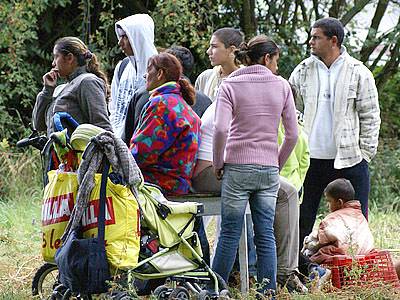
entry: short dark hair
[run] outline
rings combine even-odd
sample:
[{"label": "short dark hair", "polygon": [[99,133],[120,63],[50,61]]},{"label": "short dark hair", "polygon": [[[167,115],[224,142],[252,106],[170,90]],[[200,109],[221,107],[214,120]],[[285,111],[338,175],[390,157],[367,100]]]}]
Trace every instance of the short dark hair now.
[{"label": "short dark hair", "polygon": [[333,38],[331,37],[336,36],[338,40],[338,48],[342,45],[344,37],[344,27],[340,20],[331,17],[328,17],[317,20],[313,25],[312,28],[319,28],[323,30],[324,35],[328,37],[329,38]]},{"label": "short dark hair", "polygon": [[224,44],[225,48],[227,48],[231,46],[239,47],[240,45],[244,40],[244,33],[239,30],[234,28],[228,27],[217,29],[213,34],[220,42]]},{"label": "short dark hair", "polygon": [[345,202],[352,200],[354,200],[355,196],[355,192],[354,188],[349,180],[342,178],[340,178],[333,181],[328,184],[324,191],[325,194],[335,199],[336,200],[341,199]]},{"label": "short dark hair", "polygon": [[165,52],[166,52],[173,55],[178,58],[178,59],[181,63],[183,68],[183,72],[185,76],[189,77],[193,69],[194,63],[194,58],[191,52],[188,48],[181,46],[171,46],[171,47],[165,50]]}]

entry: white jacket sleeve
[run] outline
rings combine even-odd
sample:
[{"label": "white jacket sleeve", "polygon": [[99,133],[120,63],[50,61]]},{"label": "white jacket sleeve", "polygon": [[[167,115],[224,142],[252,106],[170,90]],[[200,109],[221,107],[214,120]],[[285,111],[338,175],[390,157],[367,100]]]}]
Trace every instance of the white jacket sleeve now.
[{"label": "white jacket sleeve", "polygon": [[110,120],[112,124],[111,118],[115,115],[116,105],[116,101],[118,93],[119,81],[118,74],[120,66],[122,62],[122,59],[116,66],[114,72],[111,84],[111,99],[108,105],[108,107],[110,114]]}]

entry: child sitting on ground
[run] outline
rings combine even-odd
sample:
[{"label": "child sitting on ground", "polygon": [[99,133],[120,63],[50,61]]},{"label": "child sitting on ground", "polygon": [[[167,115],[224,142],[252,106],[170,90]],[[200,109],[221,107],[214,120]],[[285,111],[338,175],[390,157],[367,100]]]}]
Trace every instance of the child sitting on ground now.
[{"label": "child sitting on ground", "polygon": [[367,254],[374,248],[374,240],[367,221],[363,215],[361,209],[361,205],[358,200],[354,200],[355,196],[355,191],[350,181],[346,179],[340,178],[329,183],[325,189],[324,194],[329,204],[330,213],[322,220],[317,231],[315,231],[305,238],[299,261],[299,269],[302,274],[309,274],[309,278],[313,281],[315,277],[319,277],[318,288],[330,278],[330,270],[320,267],[319,265],[327,262],[335,255],[360,255]]}]

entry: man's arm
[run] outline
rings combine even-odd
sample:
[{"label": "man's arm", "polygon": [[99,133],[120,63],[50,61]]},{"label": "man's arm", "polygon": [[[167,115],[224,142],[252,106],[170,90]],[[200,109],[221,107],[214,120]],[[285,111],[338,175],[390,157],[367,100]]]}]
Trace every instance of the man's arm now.
[{"label": "man's arm", "polygon": [[356,110],[359,116],[360,130],[359,143],[363,158],[368,162],[373,158],[377,151],[380,126],[381,121],[380,116],[380,111],[378,99],[378,93],[372,73],[364,66],[362,66],[364,70],[360,71],[356,102]]},{"label": "man's arm", "polygon": [[119,69],[122,62],[122,59],[117,65],[115,68],[111,84],[111,96],[110,100],[108,104],[108,109],[110,113],[110,116],[113,116],[115,113],[116,107],[116,98],[118,94],[119,79],[118,76]]},{"label": "man's arm", "polygon": [[303,113],[304,113],[304,105],[303,96],[305,96],[301,94],[300,81],[300,65],[298,65],[293,71],[290,76],[288,81],[294,88],[296,92],[295,99],[294,97],[296,108],[296,109]]}]

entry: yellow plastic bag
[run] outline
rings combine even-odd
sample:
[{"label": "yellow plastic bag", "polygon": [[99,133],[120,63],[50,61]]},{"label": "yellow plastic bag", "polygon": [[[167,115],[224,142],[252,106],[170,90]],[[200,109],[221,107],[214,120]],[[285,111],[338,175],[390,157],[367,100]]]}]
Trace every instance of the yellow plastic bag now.
[{"label": "yellow plastic bag", "polygon": [[60,239],[69,220],[74,206],[78,185],[76,173],[68,172],[58,172],[54,170],[47,173],[49,182],[46,186],[44,192],[44,200],[42,206],[42,212],[41,216],[42,222],[42,255],[44,260],[48,262],[54,262],[55,251],[61,246],[61,241]]},{"label": "yellow plastic bag", "polygon": [[[134,268],[138,262],[140,247],[140,213],[137,201],[129,188],[118,184],[113,184],[109,179],[107,183],[106,204],[105,236],[106,244],[106,249],[108,261],[114,268],[121,269],[125,269]],[[95,186],[92,191],[90,199],[89,206],[86,210],[82,218],[83,232],[83,237],[88,237],[97,236],[97,220],[100,190],[101,174],[96,174],[95,179]]]},{"label": "yellow plastic bag", "polygon": [[[118,184],[114,184],[109,180],[107,181],[105,234],[107,258],[110,264],[113,269],[126,269],[133,268],[137,265],[140,247],[140,211],[136,200],[129,188]],[[50,171],[48,174],[49,178],[49,182],[45,189],[43,206],[42,207],[42,221],[43,233],[42,254],[45,261],[54,262],[55,251],[61,246],[60,238],[63,233],[71,214],[76,197],[78,186],[76,173]],[[101,174],[95,174],[95,186],[92,191],[88,207],[85,211],[82,219],[83,235],[85,237],[97,236],[97,222]]]}]

